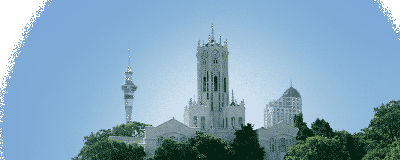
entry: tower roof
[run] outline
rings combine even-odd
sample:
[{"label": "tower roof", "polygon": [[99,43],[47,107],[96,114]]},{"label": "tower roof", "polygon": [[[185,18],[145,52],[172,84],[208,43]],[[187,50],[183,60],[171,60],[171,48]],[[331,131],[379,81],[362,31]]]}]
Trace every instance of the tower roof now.
[{"label": "tower roof", "polygon": [[287,89],[284,93],[282,97],[297,97],[301,98],[301,96],[297,90],[291,86],[291,87]]}]

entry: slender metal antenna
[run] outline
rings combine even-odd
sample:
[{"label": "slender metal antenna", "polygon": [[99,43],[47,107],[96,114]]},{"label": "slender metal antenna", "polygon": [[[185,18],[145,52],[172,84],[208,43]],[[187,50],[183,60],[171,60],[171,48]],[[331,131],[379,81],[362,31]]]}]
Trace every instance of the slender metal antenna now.
[{"label": "slender metal antenna", "polygon": [[131,51],[128,47],[129,56],[128,63],[128,67],[132,66],[131,65]]}]

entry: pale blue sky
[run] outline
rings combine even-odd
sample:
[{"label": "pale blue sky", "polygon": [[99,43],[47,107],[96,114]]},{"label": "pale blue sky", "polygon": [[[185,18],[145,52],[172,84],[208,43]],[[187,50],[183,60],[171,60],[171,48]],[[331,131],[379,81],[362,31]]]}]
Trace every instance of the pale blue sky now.
[{"label": "pale blue sky", "polygon": [[216,38],[228,39],[230,88],[234,90],[236,100],[245,100],[246,114],[246,123],[254,123],[256,128],[263,127],[263,110],[268,102],[279,98],[290,85],[291,78],[294,86],[302,95],[304,119],[308,126],[318,118],[327,120],[334,130],[344,130],[354,133],[367,126],[373,117],[373,108],[389,101],[400,99],[399,93],[400,41],[376,3],[372,1],[321,2],[317,1],[313,3],[272,1],[230,2],[198,1],[194,2],[182,1],[178,2],[144,1],[137,3],[127,1],[121,2],[99,1],[93,2],[69,1],[53,1],[36,21],[15,63],[5,98],[6,104],[3,129],[5,156],[10,159],[68,159],[77,155],[83,144],[83,137],[103,129],[109,129],[118,124],[124,123],[125,117],[123,94],[120,87],[124,80],[124,72],[127,66],[127,48],[131,49],[131,65],[133,69],[133,83],[138,86],[134,99],[132,120],[154,125],[158,125],[174,117],[183,123],[184,107],[197,92],[196,84],[197,72],[196,56],[197,40],[207,41],[213,22]]}]

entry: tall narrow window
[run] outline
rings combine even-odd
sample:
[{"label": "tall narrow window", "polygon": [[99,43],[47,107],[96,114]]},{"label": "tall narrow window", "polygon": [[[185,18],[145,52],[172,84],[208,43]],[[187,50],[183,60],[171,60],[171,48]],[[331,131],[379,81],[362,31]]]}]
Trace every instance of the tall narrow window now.
[{"label": "tall narrow window", "polygon": [[209,98],[209,93],[207,93],[207,101]]},{"label": "tall narrow window", "polygon": [[227,117],[225,123],[226,121],[226,128],[228,128],[228,119]]},{"label": "tall narrow window", "polygon": [[226,92],[226,78],[224,78],[224,92]]},{"label": "tall narrow window", "polygon": [[235,117],[231,117],[232,128],[235,129]]},{"label": "tall narrow window", "polygon": [[213,102],[211,102],[211,111],[213,111]]},{"label": "tall narrow window", "polygon": [[206,90],[206,77],[204,77],[203,80],[203,92],[207,91]]},{"label": "tall narrow window", "polygon": [[271,152],[275,152],[275,139],[271,138],[270,137],[271,151]]},{"label": "tall narrow window", "polygon": [[285,138],[281,138],[280,144],[281,142],[280,148],[280,152],[286,152],[286,142]]},{"label": "tall narrow window", "polygon": [[243,125],[242,117],[239,117],[239,125]]},{"label": "tall narrow window", "polygon": [[197,116],[194,116],[194,126],[197,127]]},{"label": "tall narrow window", "polygon": [[201,129],[205,129],[205,117],[203,115],[201,118]]},{"label": "tall narrow window", "polygon": [[161,145],[164,138],[162,136],[158,138],[158,145]]},{"label": "tall narrow window", "polygon": [[214,91],[218,91],[218,79],[216,75],[214,78]]}]

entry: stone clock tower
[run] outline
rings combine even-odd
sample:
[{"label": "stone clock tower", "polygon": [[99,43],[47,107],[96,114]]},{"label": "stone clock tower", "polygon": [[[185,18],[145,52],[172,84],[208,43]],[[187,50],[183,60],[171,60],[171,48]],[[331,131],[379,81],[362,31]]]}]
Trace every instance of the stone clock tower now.
[{"label": "stone clock tower", "polygon": [[227,41],[224,42],[224,45],[221,44],[221,37],[220,39],[220,43],[216,43],[214,36],[214,31],[212,25],[212,31],[211,36],[207,44],[203,45],[198,42],[197,52],[196,57],[197,55],[197,89],[199,97],[199,103],[210,106],[212,111],[220,111],[222,106],[228,105],[229,99],[229,92],[228,59],[229,54],[227,46]]},{"label": "stone clock tower", "polygon": [[234,98],[232,92],[232,103],[229,102],[229,87],[228,64],[228,58],[229,54],[227,41],[222,45],[220,36],[219,43],[214,39],[214,30],[212,24],[212,29],[211,36],[208,37],[208,42],[205,44],[201,44],[200,39],[197,45],[196,58],[197,56],[197,89],[198,97],[197,101],[190,99],[189,101],[189,105],[185,107],[184,116],[184,123],[190,127],[199,127],[201,130],[224,137],[230,135],[230,130],[240,129],[241,124],[245,124],[245,113],[244,100],[239,105]]}]

